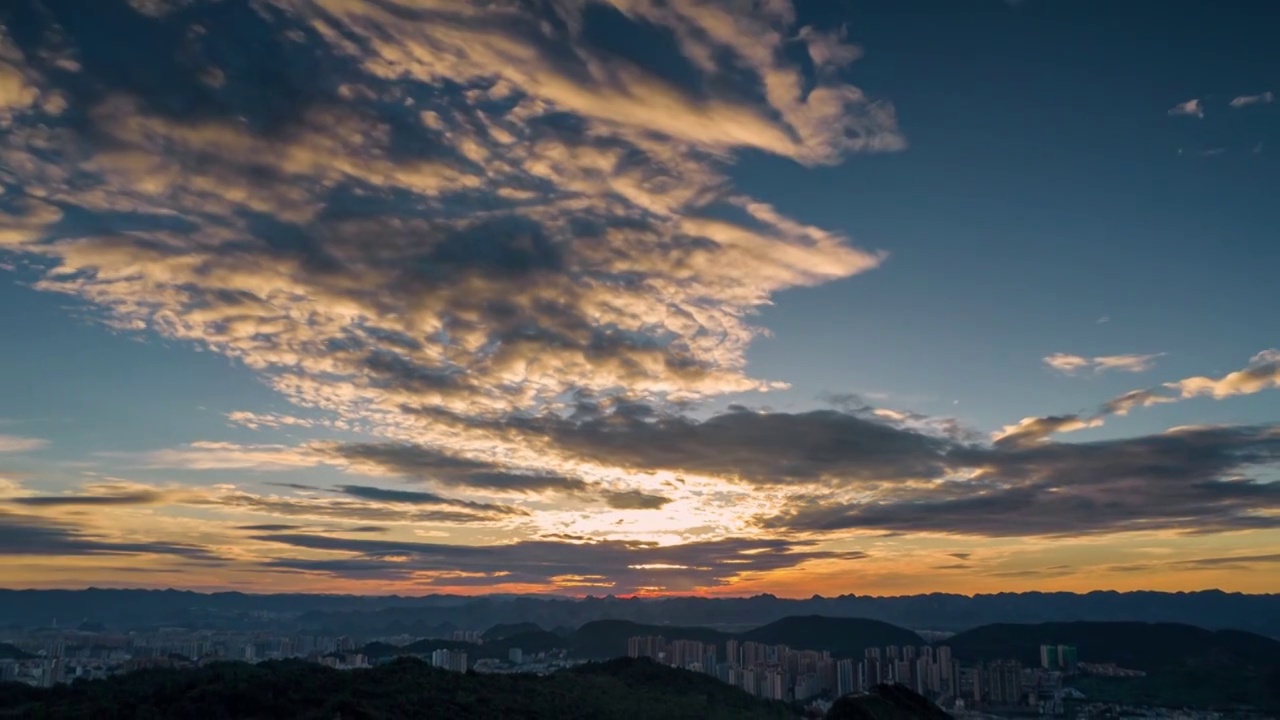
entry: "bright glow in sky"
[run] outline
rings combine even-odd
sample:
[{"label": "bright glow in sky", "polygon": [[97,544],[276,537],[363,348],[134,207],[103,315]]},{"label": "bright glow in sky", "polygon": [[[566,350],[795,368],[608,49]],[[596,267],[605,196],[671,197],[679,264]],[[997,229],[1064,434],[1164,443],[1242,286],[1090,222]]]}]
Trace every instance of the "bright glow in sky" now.
[{"label": "bright glow in sky", "polygon": [[1280,328],[1274,307],[1280,106],[1273,102],[1280,51],[1256,18],[1208,0],[1150,13],[1138,4],[1036,0],[701,1],[211,0],[22,0],[0,9],[0,585],[19,587],[176,587],[259,591],[867,594],[1114,589],[1280,591]]}]

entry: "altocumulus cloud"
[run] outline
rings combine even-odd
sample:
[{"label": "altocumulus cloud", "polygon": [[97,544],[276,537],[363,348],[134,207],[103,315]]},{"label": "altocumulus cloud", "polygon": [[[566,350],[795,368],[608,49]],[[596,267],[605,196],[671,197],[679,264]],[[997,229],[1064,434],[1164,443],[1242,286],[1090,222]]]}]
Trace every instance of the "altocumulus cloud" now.
[{"label": "altocumulus cloud", "polygon": [[[781,49],[796,38],[788,3],[770,3],[751,15],[705,3],[558,3],[553,16],[531,14],[518,2],[479,9],[455,2],[359,3],[282,0],[249,7],[186,2],[161,15],[120,12],[119,3],[50,2],[47,14],[17,10],[9,63],[36,92],[65,95],[71,123],[34,102],[12,102],[13,126],[1,149],[13,192],[6,246],[45,259],[52,267],[38,288],[83,296],[105,310],[107,322],[204,344],[264,373],[286,396],[348,416],[385,421],[405,404],[493,414],[552,405],[567,389],[609,393],[624,387],[651,397],[686,398],[774,386],[743,374],[743,349],[757,332],[745,319],[775,291],[842,278],[877,267],[884,256],[855,248],[842,237],[793,220],[729,187],[721,168],[737,149],[755,149],[812,164],[837,162],[848,153],[902,148],[891,105],[869,99],[838,72],[858,55],[837,36],[811,28],[798,36],[816,66],[806,75]],[[670,40],[674,77],[649,72],[600,43],[618,29],[656,32]],[[89,36],[105,24],[168,56],[109,53]],[[51,49],[30,26],[55,32],[61,46]]]}]

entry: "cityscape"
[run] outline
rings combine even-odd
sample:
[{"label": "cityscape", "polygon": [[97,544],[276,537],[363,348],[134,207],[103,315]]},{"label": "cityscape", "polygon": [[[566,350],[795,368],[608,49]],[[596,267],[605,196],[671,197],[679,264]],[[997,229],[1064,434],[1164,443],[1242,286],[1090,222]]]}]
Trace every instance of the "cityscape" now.
[{"label": "cityscape", "polygon": [[[1147,673],[1106,662],[1080,662],[1076,645],[1040,644],[1038,666],[1007,657],[961,663],[945,643],[867,647],[860,657],[839,657],[829,652],[733,639],[721,643],[650,635],[629,636],[617,654],[712,677],[759,699],[783,702],[809,712],[825,713],[839,697],[864,695],[885,684],[906,687],[958,717],[1046,717],[1101,718],[1113,717],[1212,718],[1236,717],[1229,713],[1094,701],[1072,686],[1080,677],[1141,678]],[[150,668],[196,668],[227,661],[251,664],[284,660],[300,660],[344,671],[364,671],[410,655],[436,668],[457,673],[504,674],[546,676],[588,663],[565,648],[532,652],[486,640],[486,631],[457,629],[446,637],[428,638],[405,635],[370,638],[261,632],[196,631],[175,627],[146,632],[107,632],[100,628],[59,628],[55,625],[0,636],[0,681],[46,688],[79,680],[99,680]]]}]

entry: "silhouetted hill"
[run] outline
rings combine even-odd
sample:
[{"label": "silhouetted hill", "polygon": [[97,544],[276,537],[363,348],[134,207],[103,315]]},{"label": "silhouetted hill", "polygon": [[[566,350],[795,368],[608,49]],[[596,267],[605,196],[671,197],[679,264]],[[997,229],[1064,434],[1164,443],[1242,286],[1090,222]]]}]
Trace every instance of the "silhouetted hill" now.
[{"label": "silhouetted hill", "polygon": [[472,643],[444,639],[428,638],[412,642],[403,646],[397,646],[381,642],[372,642],[361,648],[360,652],[371,658],[382,658],[400,655],[429,655],[438,649],[457,650],[468,651],[478,646]]},{"label": "silhouetted hill", "polygon": [[0,643],[0,659],[26,659],[34,656],[8,643]]},{"label": "silhouetted hill", "polygon": [[500,640],[515,635],[530,633],[542,632],[544,630],[540,626],[535,623],[529,622],[520,622],[518,623],[502,623],[492,626],[482,634],[482,639],[486,641],[491,641]]},{"label": "silhouetted hill", "polygon": [[993,624],[960,633],[939,644],[949,645],[958,659],[970,660],[1014,657],[1028,664],[1038,664],[1040,644],[1066,644],[1077,646],[1079,660],[1083,662],[1115,662],[1120,666],[1149,671],[1190,664],[1237,665],[1264,667],[1280,665],[1280,642],[1248,632],[1229,630],[1214,631],[1183,624],[1131,622],[1072,622],[1033,624]]},{"label": "silhouetted hill", "polygon": [[259,664],[220,663],[193,670],[144,670],[108,679],[40,689],[17,683],[0,684],[0,717],[91,718],[105,720],[141,718],[193,720],[235,718],[322,720],[398,720],[402,718],[550,718],[584,720],[693,718],[759,720],[792,717],[786,704],[758,700],[737,689],[703,675],[628,659],[581,667],[547,676],[458,674],[432,668],[418,660],[404,658],[370,670],[342,671],[299,661],[276,661]]},{"label": "silhouetted hill", "polygon": [[577,657],[596,659],[614,658],[627,654],[627,642],[630,637],[647,635],[662,636],[670,640],[679,639],[692,640],[723,645],[732,635],[707,628],[660,625],[648,625],[622,620],[601,620],[585,624],[565,639],[568,649]]},{"label": "silhouetted hill", "polygon": [[836,700],[825,715],[826,720],[947,720],[953,717],[922,696],[901,685],[880,684],[873,688],[867,694],[847,695]]},{"label": "silhouetted hill", "polygon": [[738,639],[769,644],[784,644],[797,649],[828,651],[837,656],[862,657],[866,648],[894,645],[920,645],[925,644],[921,637],[912,631],[880,621],[860,618],[837,618],[812,615],[785,618],[737,635]]}]

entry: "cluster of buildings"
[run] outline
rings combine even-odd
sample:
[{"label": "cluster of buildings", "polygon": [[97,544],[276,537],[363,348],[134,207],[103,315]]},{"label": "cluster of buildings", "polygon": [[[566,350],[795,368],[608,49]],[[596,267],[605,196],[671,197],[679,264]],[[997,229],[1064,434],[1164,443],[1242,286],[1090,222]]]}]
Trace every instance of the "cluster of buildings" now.
[{"label": "cluster of buildings", "polygon": [[707,673],[758,697],[786,701],[804,701],[820,697],[835,697],[866,691],[879,684],[900,684],[942,704],[960,708],[1032,708],[1047,714],[1061,711],[1070,691],[1064,691],[1061,678],[1076,669],[1076,648],[1067,645],[1041,647],[1042,668],[1026,668],[1017,660],[1000,660],[963,666],[953,658],[950,646],[892,646],[866,649],[863,658],[833,658],[828,651],[797,650],[786,646],[729,640],[722,645],[688,640],[669,640],[660,636],[636,636],[628,640],[628,656],[651,658],[664,664]]},{"label": "cluster of buildings", "polygon": [[[279,634],[255,631],[225,631],[164,628],[143,632],[96,632],[56,627],[33,630],[0,638],[0,642],[16,647],[22,657],[6,658],[0,655],[0,681],[17,681],[44,688],[79,678],[96,679],[149,667],[196,667],[213,662],[226,661],[256,662],[279,659],[301,659],[339,669],[364,669],[390,658],[366,656],[363,650],[369,640],[402,647],[425,638],[407,635],[358,639],[353,637],[305,634]],[[519,647],[507,650],[505,659],[476,657],[461,649],[438,649],[417,655],[434,666],[459,673],[472,669],[480,672],[545,674],[581,663],[566,657],[564,651],[525,654]],[[461,629],[442,639],[482,645],[482,631]]]}]

